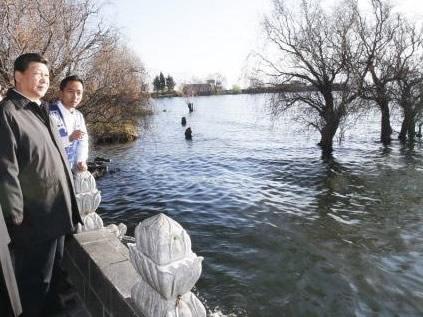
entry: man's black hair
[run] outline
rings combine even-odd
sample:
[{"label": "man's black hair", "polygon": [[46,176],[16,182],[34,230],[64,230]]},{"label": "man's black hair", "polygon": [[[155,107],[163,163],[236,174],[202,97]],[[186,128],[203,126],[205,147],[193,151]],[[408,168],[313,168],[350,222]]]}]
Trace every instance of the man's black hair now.
[{"label": "man's black hair", "polygon": [[84,86],[83,80],[78,76],[76,75],[70,75],[72,76],[68,76],[61,81],[60,86],[60,90],[63,91],[68,83],[68,82],[75,81],[79,82]]},{"label": "man's black hair", "polygon": [[31,62],[32,63],[40,63],[44,64],[48,67],[48,61],[41,55],[37,53],[28,53],[20,55],[15,61],[14,64],[14,71],[25,72],[28,68]]}]

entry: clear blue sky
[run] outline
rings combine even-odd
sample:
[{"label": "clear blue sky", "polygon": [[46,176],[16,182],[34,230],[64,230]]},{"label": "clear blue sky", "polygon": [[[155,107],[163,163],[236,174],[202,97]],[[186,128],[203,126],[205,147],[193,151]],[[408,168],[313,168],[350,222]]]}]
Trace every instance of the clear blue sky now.
[{"label": "clear blue sky", "polygon": [[[260,35],[260,24],[264,14],[268,12],[271,5],[271,0],[109,0],[110,4],[106,6],[106,13],[108,17],[125,34],[130,47],[138,54],[145,65],[152,78],[161,71],[166,75],[171,74],[178,83],[194,79],[205,79],[209,75],[215,73],[221,73],[227,80],[228,89],[234,84],[242,84],[241,78],[248,54],[258,47]],[[398,4],[398,8],[414,19],[423,19],[423,0],[393,0],[393,4]],[[324,3],[332,3],[337,0],[325,0]]]}]

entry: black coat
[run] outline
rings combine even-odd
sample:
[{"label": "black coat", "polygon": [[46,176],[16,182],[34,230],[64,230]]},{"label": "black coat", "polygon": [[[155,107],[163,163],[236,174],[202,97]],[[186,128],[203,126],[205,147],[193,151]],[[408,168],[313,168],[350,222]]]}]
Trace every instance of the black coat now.
[{"label": "black coat", "polygon": [[11,307],[13,312],[14,316],[19,316],[22,312],[22,308],[18,289],[14,272],[11,258],[8,246],[10,242],[10,238],[5,224],[2,212],[1,205],[0,207],[0,282],[4,282],[4,287],[5,288],[1,287],[1,291],[7,291],[7,297],[6,294],[0,294],[0,296],[5,296],[9,302],[7,305]]},{"label": "black coat", "polygon": [[63,147],[54,126],[51,122],[45,109],[27,99],[13,90],[9,90],[6,97],[0,104],[0,202],[13,245],[30,246],[32,242],[50,240],[73,231],[75,224],[81,221],[74,193],[72,175],[66,160]]}]

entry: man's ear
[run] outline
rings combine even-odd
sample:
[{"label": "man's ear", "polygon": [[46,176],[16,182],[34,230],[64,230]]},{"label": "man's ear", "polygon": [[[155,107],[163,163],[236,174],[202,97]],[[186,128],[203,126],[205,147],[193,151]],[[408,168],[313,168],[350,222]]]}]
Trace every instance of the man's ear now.
[{"label": "man's ear", "polygon": [[15,85],[16,86],[21,82],[22,76],[23,74],[19,71],[15,71],[14,75]]}]

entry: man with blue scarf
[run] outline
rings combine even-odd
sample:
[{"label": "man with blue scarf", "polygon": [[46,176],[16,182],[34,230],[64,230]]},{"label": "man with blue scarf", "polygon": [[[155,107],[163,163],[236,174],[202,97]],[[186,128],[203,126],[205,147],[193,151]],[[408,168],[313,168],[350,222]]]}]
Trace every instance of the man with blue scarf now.
[{"label": "man with blue scarf", "polygon": [[69,164],[72,170],[77,171],[82,171],[87,170],[87,166],[86,162],[88,157],[88,136],[84,118],[81,112],[76,109],[82,99],[83,93],[83,82],[77,75],[65,77],[60,84],[60,98],[57,102],[50,105],[49,110],[50,116],[55,123],[66,152]]}]

